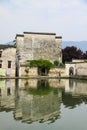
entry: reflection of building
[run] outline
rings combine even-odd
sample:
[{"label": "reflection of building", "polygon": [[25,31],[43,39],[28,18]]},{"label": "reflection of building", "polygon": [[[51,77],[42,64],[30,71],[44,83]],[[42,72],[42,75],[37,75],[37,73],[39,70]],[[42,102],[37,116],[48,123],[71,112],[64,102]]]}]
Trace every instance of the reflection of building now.
[{"label": "reflection of building", "polygon": [[65,84],[66,80],[62,79],[47,79],[49,80],[43,79],[45,80],[41,79],[43,80],[39,79],[25,79],[27,80],[23,79],[20,79],[19,82],[19,87],[20,89],[31,88],[37,88],[38,84],[38,82],[43,81],[44,81],[44,84],[41,85],[43,86],[43,85],[45,86],[48,81],[49,86],[53,88],[64,88],[65,86]]},{"label": "reflection of building", "polygon": [[61,82],[59,85],[59,81],[57,82],[57,81],[52,79],[53,80],[53,84],[51,80],[51,85],[53,85],[54,85],[54,88],[48,84],[48,82],[43,80],[38,82],[36,81],[34,81],[34,87],[33,84],[33,80],[27,82],[32,85],[30,87],[25,85],[21,86],[23,84],[19,84],[19,87],[18,85],[18,81],[21,82],[17,79],[15,84],[15,80],[1,80],[0,83],[0,111],[9,111],[13,110],[13,115],[16,120],[20,120],[27,123],[31,123],[35,121],[43,122],[48,121],[53,122],[57,119],[60,118],[61,112],[61,103],[66,106],[65,107],[73,108],[80,104],[84,103],[83,102],[87,103],[87,85],[85,82],[81,82],[76,80],[65,80],[65,90],[60,88],[56,88],[55,82],[56,83],[57,83],[57,87],[61,87]]},{"label": "reflection of building", "polygon": [[75,83],[74,80],[68,80],[68,78],[65,82],[65,93],[70,93],[74,92],[75,87]]},{"label": "reflection of building", "polygon": [[82,96],[80,95],[87,96],[87,83],[85,82],[80,81],[76,80],[66,80],[65,91],[66,92],[71,93],[73,95],[77,95],[77,96],[79,95]]},{"label": "reflection of building", "polygon": [[9,110],[10,110],[14,108],[15,106],[14,100],[15,98],[15,89],[14,80],[1,80],[0,83],[0,109],[2,110],[6,110],[4,109]]},{"label": "reflection of building", "polygon": [[63,79],[58,79],[54,78],[56,79],[48,79],[49,85],[54,88],[64,88],[65,86],[65,80]]},{"label": "reflection of building", "polygon": [[[38,121],[42,122],[50,120],[50,122],[54,122],[56,119],[60,118],[60,111],[62,95],[62,91],[61,90],[56,88],[52,89],[49,87],[48,82],[44,82],[44,80],[38,82],[39,88],[38,86],[35,88],[32,86],[31,86],[26,89],[22,89],[20,85],[18,88],[18,80],[16,80],[16,83],[15,82],[15,80],[2,80],[0,83],[1,87],[0,85],[0,110],[3,111],[8,111],[13,110],[14,112],[14,118],[16,119],[20,119],[25,122],[31,122]],[[40,89],[39,94],[39,95],[35,92],[39,91],[37,90]],[[44,86],[41,87],[41,85],[46,85],[48,85],[48,86],[45,86],[45,89]],[[29,83],[32,85],[31,82]],[[14,84],[16,85],[15,87]],[[47,93],[44,93],[45,92]]]},{"label": "reflection of building", "polygon": [[87,83],[85,82],[80,81],[76,80],[66,80],[65,91],[62,95],[62,98],[63,104],[67,107],[73,108],[77,106],[75,105],[78,105],[84,102],[87,103]]},{"label": "reflection of building", "polygon": [[38,79],[20,79],[19,82],[19,87],[20,89],[31,88],[37,88],[37,85]]},{"label": "reflection of building", "polygon": [[25,95],[20,95],[19,101],[18,99],[16,105],[16,106],[14,114],[15,119],[20,119],[24,122],[28,122],[27,123],[31,122],[38,121],[42,122],[47,121],[49,120],[53,122],[54,121],[60,117],[60,113],[61,99],[62,98],[61,95],[62,97],[61,93],[62,95],[61,91],[56,94],[53,93],[53,90],[52,92],[46,95],[41,96],[39,95],[33,95],[27,94],[27,96],[25,91]]}]

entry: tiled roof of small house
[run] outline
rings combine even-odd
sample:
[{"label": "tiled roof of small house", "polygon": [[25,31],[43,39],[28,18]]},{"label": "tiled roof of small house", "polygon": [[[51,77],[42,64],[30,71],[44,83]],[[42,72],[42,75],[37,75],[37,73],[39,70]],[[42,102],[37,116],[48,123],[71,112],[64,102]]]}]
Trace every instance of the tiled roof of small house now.
[{"label": "tiled roof of small house", "polygon": [[12,45],[0,44],[0,49],[12,48],[16,48],[14,47],[16,46]]}]

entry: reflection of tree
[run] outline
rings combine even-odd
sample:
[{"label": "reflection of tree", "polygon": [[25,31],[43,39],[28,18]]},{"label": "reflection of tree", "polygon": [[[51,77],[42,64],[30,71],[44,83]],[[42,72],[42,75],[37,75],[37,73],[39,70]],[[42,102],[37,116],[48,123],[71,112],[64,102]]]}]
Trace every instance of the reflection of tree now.
[{"label": "reflection of tree", "polygon": [[49,94],[52,90],[52,89],[49,85],[48,81],[46,80],[38,80],[37,87],[36,89],[35,89],[31,87],[26,90],[30,93],[28,94],[39,95],[44,95]]},{"label": "reflection of tree", "polygon": [[65,106],[66,107],[70,107],[72,109],[76,107],[76,105],[79,105],[83,103],[83,102],[86,103],[87,103],[87,95],[86,97],[84,96],[72,96],[71,94],[67,94],[63,92],[62,97],[62,101]]}]

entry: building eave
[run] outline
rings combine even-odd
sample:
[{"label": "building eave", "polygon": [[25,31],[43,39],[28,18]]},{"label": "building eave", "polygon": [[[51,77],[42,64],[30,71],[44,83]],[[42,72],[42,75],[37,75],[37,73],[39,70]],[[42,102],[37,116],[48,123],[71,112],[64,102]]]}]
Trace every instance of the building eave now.
[{"label": "building eave", "polygon": [[56,35],[56,33],[52,33],[40,32],[24,32],[24,34],[31,34],[44,35]]}]

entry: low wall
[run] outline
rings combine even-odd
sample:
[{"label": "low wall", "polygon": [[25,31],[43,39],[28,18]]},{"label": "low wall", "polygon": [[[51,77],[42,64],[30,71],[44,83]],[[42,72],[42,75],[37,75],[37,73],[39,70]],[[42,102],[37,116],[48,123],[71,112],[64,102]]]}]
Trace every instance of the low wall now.
[{"label": "low wall", "polygon": [[74,63],[72,62],[70,63],[66,63],[66,75],[69,76],[69,71],[72,66],[73,70],[73,75],[78,76],[87,76],[87,63],[85,62],[77,62],[79,63],[75,62]]},{"label": "low wall", "polygon": [[15,70],[11,68],[0,68],[0,77],[15,77]]},{"label": "low wall", "polygon": [[50,68],[49,75],[48,73],[49,77],[61,77],[62,75],[62,77],[65,76],[66,76],[66,72],[65,68],[52,68],[51,70]]},{"label": "low wall", "polygon": [[38,76],[38,71],[37,67],[31,67],[21,66],[19,70],[19,74],[20,78],[22,76]]},{"label": "low wall", "polygon": [[87,63],[81,63],[79,64],[80,63],[76,64],[76,75],[80,76],[81,75],[87,76]]}]

